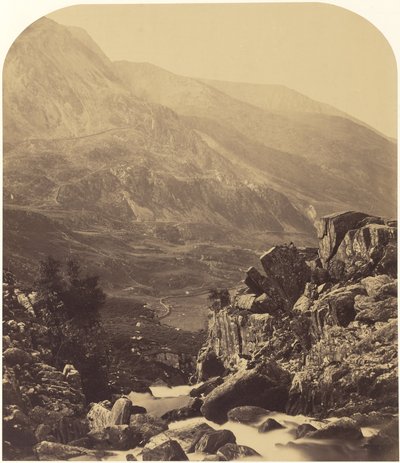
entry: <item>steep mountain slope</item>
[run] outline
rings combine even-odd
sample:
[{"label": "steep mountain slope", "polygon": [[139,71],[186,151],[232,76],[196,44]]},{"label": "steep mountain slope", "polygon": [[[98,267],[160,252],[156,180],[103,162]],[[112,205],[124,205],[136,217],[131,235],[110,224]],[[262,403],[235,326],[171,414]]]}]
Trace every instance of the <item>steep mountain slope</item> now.
[{"label": "steep mountain slope", "polygon": [[[64,27],[44,18],[28,28],[14,44],[6,60],[4,71],[4,121],[5,127],[4,198],[7,209],[5,253],[6,259],[20,268],[12,268],[20,278],[34,262],[50,252],[58,254],[83,252],[91,267],[97,265],[109,269],[103,273],[109,278],[112,286],[141,288],[145,293],[158,292],[153,283],[165,280],[162,286],[181,287],[186,283],[200,286],[209,280],[210,269],[205,265],[193,265],[196,254],[192,248],[196,243],[218,239],[233,246],[242,240],[244,234],[279,233],[286,241],[288,232],[300,236],[303,241],[308,239],[312,225],[302,210],[293,205],[284,193],[272,188],[262,176],[253,176],[254,169],[220,154],[172,110],[133,95],[114,72],[113,65],[84,31]],[[154,245],[158,242],[165,259],[172,256],[180,263],[164,267],[158,278],[151,275],[150,268],[160,262],[154,254]],[[127,245],[126,240],[149,250],[139,257],[131,244]],[[133,263],[148,258],[145,268]],[[266,240],[265,236],[254,241],[255,247]],[[165,243],[182,248],[165,250]],[[26,245],[33,239],[42,245]],[[238,271],[232,268],[226,273],[232,276]],[[188,265],[195,269],[191,275]],[[185,248],[186,240],[192,244]]]},{"label": "steep mountain slope", "polygon": [[[339,116],[340,112],[310,102],[305,97],[299,98],[297,93],[287,92],[285,104],[272,101],[269,109],[264,105],[256,106],[229,96],[225,93],[200,81],[176,75],[146,63],[116,62],[115,66],[121,79],[130,87],[133,93],[170,107],[180,114],[190,117],[192,126],[213,139],[224,148],[219,152],[239,157],[257,169],[262,169],[269,181],[274,181],[288,192],[288,183],[302,194],[307,201],[317,207],[318,212],[332,212],[337,207],[329,207],[329,203],[318,204],[314,188],[321,191],[325,188],[333,201],[339,199],[343,208],[350,206],[377,213],[395,215],[395,144],[371,130],[344,117]],[[250,148],[244,151],[231,143],[233,137]],[[304,185],[305,179],[309,179],[310,171],[314,172],[316,178]],[[278,106],[284,107],[285,111],[274,112]],[[283,96],[277,96],[282,101]]]}]

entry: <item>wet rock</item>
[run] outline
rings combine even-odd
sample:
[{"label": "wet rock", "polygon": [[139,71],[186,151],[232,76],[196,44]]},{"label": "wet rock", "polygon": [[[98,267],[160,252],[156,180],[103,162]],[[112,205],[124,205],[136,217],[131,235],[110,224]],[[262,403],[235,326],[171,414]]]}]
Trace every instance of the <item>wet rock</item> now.
[{"label": "wet rock", "polygon": [[96,457],[96,452],[82,447],[77,447],[53,442],[43,441],[35,446],[34,450],[39,460],[43,461],[66,460],[76,457],[80,457],[91,456]]},{"label": "wet rock", "polygon": [[257,406],[273,410],[283,411],[287,401],[290,382],[290,375],[273,362],[269,362],[252,370],[241,371],[233,375],[229,378],[221,385],[216,388],[207,396],[201,409],[202,414],[208,419],[218,423],[222,423],[226,421],[228,411],[236,407],[246,405]]},{"label": "wet rock", "polygon": [[8,366],[23,365],[32,363],[32,356],[27,352],[19,348],[15,347],[10,347],[3,352],[4,363]]},{"label": "wet rock", "polygon": [[308,423],[306,423],[298,426],[296,430],[296,439],[299,439],[306,436],[312,432],[317,430],[314,426]]},{"label": "wet rock", "polygon": [[177,421],[194,417],[201,416],[200,409],[203,403],[201,399],[197,397],[190,399],[189,403],[185,406],[178,409],[172,410],[164,414],[161,418],[169,422],[173,421]]},{"label": "wet rock", "polygon": [[284,428],[284,426],[282,425],[274,419],[273,418],[269,418],[261,424],[258,428],[258,432],[261,433],[265,433],[273,430],[280,429]]},{"label": "wet rock", "polygon": [[227,461],[222,455],[214,454],[209,454],[204,457],[202,461]]},{"label": "wet rock", "polygon": [[132,415],[137,414],[143,414],[147,413],[147,412],[146,408],[140,406],[134,405],[132,405],[131,412]]},{"label": "wet rock", "polygon": [[173,440],[169,440],[160,445],[153,448],[143,448],[142,459],[144,461],[187,461],[188,457],[187,456],[178,442]]},{"label": "wet rock", "polygon": [[105,403],[95,403],[88,412],[87,417],[89,425],[90,430],[101,430],[107,427],[110,423],[111,415],[111,410],[107,407]]},{"label": "wet rock", "polygon": [[252,456],[260,456],[260,454],[253,449],[249,447],[243,445],[239,445],[231,443],[228,443],[219,448],[217,455],[222,456],[225,460],[229,461],[236,460]]},{"label": "wet rock", "polygon": [[227,416],[229,421],[238,422],[244,424],[255,424],[259,423],[261,419],[265,418],[270,412],[264,408],[253,406],[240,406],[232,409],[228,412]]},{"label": "wet rock", "polygon": [[203,395],[205,396],[209,394],[214,388],[223,383],[223,379],[221,376],[217,376],[209,379],[206,381],[201,385],[195,388],[193,388],[190,392],[190,396],[193,397],[199,397]]},{"label": "wet rock", "polygon": [[374,458],[381,460],[386,460],[399,461],[399,426],[398,417],[390,420],[387,424],[383,426],[377,434],[368,438],[365,447],[367,448]]},{"label": "wet rock", "polygon": [[132,404],[131,400],[125,397],[120,397],[122,398],[117,399],[112,408],[109,422],[111,426],[112,425],[119,425],[128,424],[132,411]]},{"label": "wet rock", "polygon": [[129,427],[141,436],[141,442],[145,443],[149,441],[151,437],[152,437],[168,429],[168,424],[162,419],[148,413],[144,414],[137,414],[130,417]]},{"label": "wet rock", "polygon": [[189,426],[185,427],[178,430],[168,431],[168,435],[179,440],[183,448],[189,453],[195,452],[195,448],[198,442],[203,435],[209,432],[213,432],[214,430],[212,427],[205,423],[201,423],[193,427]]},{"label": "wet rock", "polygon": [[228,443],[236,444],[236,437],[231,431],[227,430],[217,430],[215,431],[207,432],[200,438],[195,448],[196,452],[215,453],[224,445]]},{"label": "wet rock", "polygon": [[335,439],[356,440],[361,439],[363,436],[360,428],[355,421],[349,418],[342,418],[334,422],[330,423],[315,431],[309,433],[307,437],[317,439]]},{"label": "wet rock", "polygon": [[126,461],[137,461],[137,457],[136,459],[135,456],[132,454],[127,454],[125,457]]},{"label": "wet rock", "polygon": [[113,449],[118,450],[127,450],[136,447],[142,441],[142,436],[128,425],[111,425],[106,429],[107,435],[107,440]]}]

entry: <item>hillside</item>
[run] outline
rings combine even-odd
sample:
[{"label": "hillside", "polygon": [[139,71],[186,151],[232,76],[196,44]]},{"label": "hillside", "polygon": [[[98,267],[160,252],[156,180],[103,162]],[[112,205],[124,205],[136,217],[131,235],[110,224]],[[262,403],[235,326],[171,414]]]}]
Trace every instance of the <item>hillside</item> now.
[{"label": "hillside", "polygon": [[[189,117],[192,128],[197,129],[213,139],[216,145],[222,147],[219,152],[230,158],[240,158],[249,165],[263,172],[265,178],[282,188],[292,198],[304,196],[305,201],[312,203],[319,213],[354,207],[373,213],[391,215],[395,214],[395,199],[394,194],[396,145],[391,141],[362,125],[353,121],[340,112],[308,99],[280,86],[274,99],[267,99],[256,106],[253,100],[239,92],[232,92],[228,83],[226,92],[222,91],[224,86],[220,85],[216,88],[198,80],[176,75],[146,63],[116,62],[116,68],[120,77],[135,94],[172,108],[179,114]],[[331,201],[339,200],[342,207],[328,203],[329,199],[319,201],[316,191],[324,190]]]}]

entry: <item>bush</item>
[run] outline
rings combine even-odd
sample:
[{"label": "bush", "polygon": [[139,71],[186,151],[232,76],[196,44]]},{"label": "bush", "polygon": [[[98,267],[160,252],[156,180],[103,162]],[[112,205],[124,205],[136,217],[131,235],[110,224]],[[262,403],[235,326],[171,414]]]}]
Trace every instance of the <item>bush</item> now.
[{"label": "bush", "polygon": [[50,300],[58,299],[64,304],[65,314],[69,319],[74,318],[83,320],[95,321],[98,317],[98,310],[105,303],[106,295],[98,284],[99,277],[90,275],[82,278],[80,264],[76,261],[72,259],[68,260],[64,266],[60,262],[50,256],[45,260],[40,262],[39,275],[37,282],[38,289],[42,296]]}]

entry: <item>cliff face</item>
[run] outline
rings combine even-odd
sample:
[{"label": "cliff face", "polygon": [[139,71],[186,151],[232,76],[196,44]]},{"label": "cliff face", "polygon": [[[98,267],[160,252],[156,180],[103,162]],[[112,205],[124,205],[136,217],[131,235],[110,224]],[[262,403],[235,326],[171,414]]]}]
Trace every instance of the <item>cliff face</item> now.
[{"label": "cliff face", "polygon": [[394,411],[397,406],[397,282],[396,278],[397,222],[353,212],[347,212],[322,218],[317,225],[320,249],[297,249],[292,245],[275,247],[261,257],[264,274],[251,267],[247,272],[245,284],[233,295],[229,306],[212,308],[210,318],[208,340],[199,355],[197,373],[200,380],[218,374],[256,368],[274,361],[292,377],[285,408],[291,414],[336,415],[379,410]]}]

